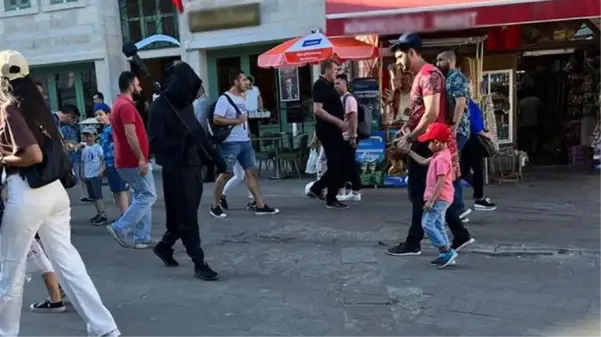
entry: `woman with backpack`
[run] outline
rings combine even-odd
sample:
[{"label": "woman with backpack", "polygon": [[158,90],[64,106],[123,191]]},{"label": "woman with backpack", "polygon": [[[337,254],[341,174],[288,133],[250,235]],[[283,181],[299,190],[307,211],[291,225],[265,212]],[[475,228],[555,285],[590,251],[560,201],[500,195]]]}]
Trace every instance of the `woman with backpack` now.
[{"label": "woman with backpack", "polygon": [[[37,231],[67,296],[87,325],[87,331],[89,336],[119,336],[120,333],[112,316],[103,303],[87,272],[79,253],[71,243],[70,234],[70,199],[61,181],[62,176],[52,179],[55,172],[63,172],[64,162],[68,160],[62,150],[60,135],[48,108],[29,73],[29,66],[25,58],[15,51],[5,50],[0,53],[0,161],[6,173],[8,193],[0,227],[0,336],[17,336],[19,332],[27,256]],[[69,187],[73,185],[73,176],[69,175]],[[61,168],[56,170],[57,157]]]},{"label": "woman with backpack", "polygon": [[461,178],[472,186],[474,193],[474,209],[477,210],[489,211],[494,210],[498,207],[490,201],[490,199],[484,196],[484,169],[483,160],[486,156],[486,151],[482,146],[479,137],[484,137],[488,139],[493,138],[489,131],[485,129],[483,114],[477,103],[470,99],[468,103],[470,114],[470,136],[461,152],[460,160]]}]

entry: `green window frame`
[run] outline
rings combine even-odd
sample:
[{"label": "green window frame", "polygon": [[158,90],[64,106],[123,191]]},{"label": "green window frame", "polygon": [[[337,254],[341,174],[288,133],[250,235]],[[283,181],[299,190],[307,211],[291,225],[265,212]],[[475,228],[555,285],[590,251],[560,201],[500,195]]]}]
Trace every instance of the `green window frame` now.
[{"label": "green window frame", "polygon": [[50,0],[50,4],[60,4],[65,3],[76,2],[79,0]]},{"label": "green window frame", "polygon": [[[120,14],[121,16],[121,24],[123,39],[124,43],[132,40],[130,29],[130,24],[133,23],[139,25],[142,38],[149,36],[148,27],[148,23],[154,23],[156,27],[156,34],[166,34],[169,30],[175,33],[173,34],[167,34],[177,39],[179,38],[178,16],[175,7],[170,0],[125,0],[121,2]],[[137,2],[137,7],[139,16],[129,16],[127,12],[127,2]],[[154,5],[155,11],[154,15],[144,15],[144,2],[148,7],[148,2],[151,2],[154,1]],[[169,47],[173,47],[169,43],[157,42],[144,49],[157,49]],[[171,18],[174,26],[167,30],[163,27],[164,19]],[[171,11],[165,13],[161,11],[161,3],[168,2],[170,5]]]},{"label": "green window frame", "polygon": [[4,0],[4,7],[5,11],[17,10],[30,8],[31,4],[30,0]]}]

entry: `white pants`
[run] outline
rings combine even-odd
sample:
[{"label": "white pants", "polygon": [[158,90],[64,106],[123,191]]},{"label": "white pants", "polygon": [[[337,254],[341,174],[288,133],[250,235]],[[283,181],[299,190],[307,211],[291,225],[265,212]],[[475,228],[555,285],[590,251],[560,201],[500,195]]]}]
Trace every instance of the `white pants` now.
[{"label": "white pants", "polygon": [[[227,181],[224,187],[223,194],[223,195],[227,196],[229,191],[240,184],[244,179],[245,177],[245,172],[239,162],[235,162],[237,163],[234,166],[234,175],[231,179]],[[249,190],[248,196],[249,198],[253,198],[252,194]]]},{"label": "white pants", "polygon": [[59,180],[40,188],[32,189],[19,175],[10,175],[7,180],[8,196],[5,207],[5,211],[0,229],[0,336],[18,336],[22,306],[27,256],[37,231],[38,232],[50,261],[56,271],[59,281],[70,301],[87,325],[88,336],[100,336],[116,330],[117,326],[112,316],[103,303],[89,276],[79,253],[71,243],[70,218],[70,199]]}]

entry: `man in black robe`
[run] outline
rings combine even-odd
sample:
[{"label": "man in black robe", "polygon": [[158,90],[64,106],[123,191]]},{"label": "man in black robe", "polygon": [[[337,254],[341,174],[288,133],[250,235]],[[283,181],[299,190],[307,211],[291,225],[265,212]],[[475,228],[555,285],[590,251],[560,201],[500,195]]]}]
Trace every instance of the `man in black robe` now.
[{"label": "man in black robe", "polygon": [[166,232],[153,251],[167,266],[174,267],[180,265],[173,257],[173,246],[177,240],[181,239],[187,253],[195,265],[194,276],[204,280],[216,280],[217,274],[206,264],[204,253],[200,245],[198,218],[198,209],[203,189],[202,165],[210,161],[214,162],[220,172],[225,172],[226,166],[222,159],[209,143],[209,139],[195,117],[192,103],[198,98],[202,81],[187,63],[181,62],[175,66],[167,82],[165,90],[151,105],[149,117],[149,138],[151,150],[155,155],[156,163],[162,167],[163,189],[166,213]]}]

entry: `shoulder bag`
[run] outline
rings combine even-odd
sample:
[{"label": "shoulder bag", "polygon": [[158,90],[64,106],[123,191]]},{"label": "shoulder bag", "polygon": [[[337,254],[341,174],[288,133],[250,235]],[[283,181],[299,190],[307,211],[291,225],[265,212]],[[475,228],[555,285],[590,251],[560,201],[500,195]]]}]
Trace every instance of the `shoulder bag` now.
[{"label": "shoulder bag", "polygon": [[[230,134],[235,126],[231,125],[227,126],[214,124],[211,117],[210,121],[211,125],[212,136],[211,139],[214,144],[220,144],[224,142]],[[231,106],[235,109],[236,113],[236,117],[242,114],[238,107],[227,93],[225,93],[221,96],[225,96]],[[213,115],[214,117],[214,110]]]},{"label": "shoulder bag", "polygon": [[41,147],[43,155],[43,162],[26,168],[21,169],[22,176],[26,178],[28,183],[31,188],[39,188],[49,184],[59,179],[65,188],[70,188],[76,185],[76,178],[70,161],[64,150],[64,144],[62,139],[59,135],[59,139],[53,139],[49,133],[39,123],[38,126],[43,135],[47,138]]}]

